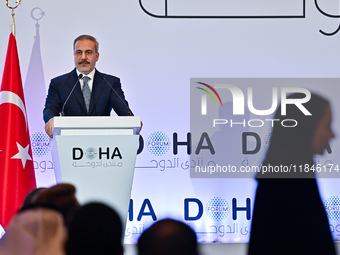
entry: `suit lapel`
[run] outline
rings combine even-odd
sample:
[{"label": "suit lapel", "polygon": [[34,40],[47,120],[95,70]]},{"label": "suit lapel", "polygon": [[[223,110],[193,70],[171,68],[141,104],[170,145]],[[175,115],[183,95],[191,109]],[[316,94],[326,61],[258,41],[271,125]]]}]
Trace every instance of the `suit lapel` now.
[{"label": "suit lapel", "polygon": [[106,86],[104,79],[101,78],[102,74],[96,70],[95,72],[93,84],[91,96],[90,106],[89,113],[90,116],[92,112],[93,112],[102,92],[104,87]]},{"label": "suit lapel", "polygon": [[[85,103],[81,89],[81,88],[79,81],[75,88],[73,92],[73,94],[76,98],[79,104],[85,113],[86,113],[86,108]],[[78,77],[77,76],[76,69],[74,69],[70,74],[67,81],[69,88],[70,86],[70,92],[77,81]]]}]

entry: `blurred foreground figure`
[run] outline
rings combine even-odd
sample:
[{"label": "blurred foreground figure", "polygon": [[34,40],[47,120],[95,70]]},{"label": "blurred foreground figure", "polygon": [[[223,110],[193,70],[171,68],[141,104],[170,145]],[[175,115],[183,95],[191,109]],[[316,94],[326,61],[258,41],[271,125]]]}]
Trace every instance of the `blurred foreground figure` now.
[{"label": "blurred foreground figure", "polygon": [[190,227],[183,223],[175,220],[169,219],[165,219],[157,222],[143,232],[138,241],[138,254],[141,255],[198,255],[197,246],[197,238],[195,233]]},{"label": "blurred foreground figure", "polygon": [[65,229],[63,216],[57,211],[50,209],[40,207],[42,208],[36,208],[28,209],[18,213],[12,220],[9,225],[4,236],[0,241],[0,255],[63,255],[65,254],[64,250],[67,234]]},{"label": "blurred foreground figure", "polygon": [[68,241],[66,247],[67,255],[119,255],[123,254],[123,248],[122,244],[123,238],[123,229],[121,220],[118,215],[113,209],[106,205],[101,203],[90,203],[81,207],[74,216],[68,227]]},{"label": "blurred foreground figure", "polygon": [[62,213],[65,217],[65,223],[67,226],[69,222],[73,215],[77,210],[80,206],[78,201],[75,195],[77,189],[71,184],[62,183],[53,186],[49,188],[43,190],[38,193],[32,203],[35,204],[49,204],[54,206],[58,208]]},{"label": "blurred foreground figure", "polygon": [[[255,200],[248,255],[291,255],[296,254],[317,255],[335,255],[335,250],[326,213],[320,197],[314,171],[274,172],[258,173],[256,177],[258,184]],[[273,129],[269,148],[264,161],[262,165],[268,167],[292,166],[299,170],[299,165],[310,170],[314,166],[313,155],[318,154],[323,154],[325,150],[329,148],[329,140],[334,137],[331,127],[332,114],[329,102],[322,97],[312,94],[310,100],[302,105],[312,114],[307,116],[293,104],[287,104],[287,115],[281,115],[281,105],[277,110],[274,119],[295,119],[298,124],[294,127],[285,127],[276,124]],[[292,94],[288,99],[298,99],[305,98],[303,94]]]},{"label": "blurred foreground figure", "polygon": [[35,204],[36,197],[37,197],[39,193],[46,189],[47,188],[40,187],[42,188],[35,188],[30,191],[26,196],[23,202],[22,207],[27,207],[31,205]]}]

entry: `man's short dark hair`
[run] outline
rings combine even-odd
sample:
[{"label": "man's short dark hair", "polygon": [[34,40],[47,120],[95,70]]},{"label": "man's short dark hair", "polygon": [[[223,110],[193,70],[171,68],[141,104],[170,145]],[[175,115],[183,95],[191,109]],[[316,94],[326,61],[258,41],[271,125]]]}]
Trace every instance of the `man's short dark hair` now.
[{"label": "man's short dark hair", "polygon": [[75,50],[75,45],[77,41],[84,40],[89,40],[94,42],[95,44],[95,48],[96,52],[98,52],[99,46],[99,44],[95,37],[94,37],[90,35],[81,35],[79,36],[74,40],[73,47]]},{"label": "man's short dark hair", "polygon": [[65,217],[65,221],[66,225],[68,224],[73,215],[77,210],[80,206],[78,201],[75,195],[76,193],[76,189],[74,185],[66,183],[60,183],[45,189],[39,192],[34,200],[34,204],[51,204],[59,208]]},{"label": "man's short dark hair", "polygon": [[123,236],[123,226],[120,217],[114,209],[105,204],[97,202],[91,202],[81,207],[73,217],[68,227],[68,240],[66,245],[67,253],[69,255],[94,255],[92,254],[101,255],[118,255],[123,254],[123,248],[122,244]]},{"label": "man's short dark hair", "polygon": [[198,255],[197,242],[197,237],[195,232],[188,226],[184,223],[176,220],[170,219],[165,219],[157,222],[143,232],[138,241],[137,247],[139,255],[174,255],[172,254],[181,255]]}]

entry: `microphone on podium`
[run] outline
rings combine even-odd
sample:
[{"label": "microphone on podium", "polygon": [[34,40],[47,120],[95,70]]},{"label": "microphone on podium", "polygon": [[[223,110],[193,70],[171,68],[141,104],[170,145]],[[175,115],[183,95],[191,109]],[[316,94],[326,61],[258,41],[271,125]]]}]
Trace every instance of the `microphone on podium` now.
[{"label": "microphone on podium", "polygon": [[74,90],[76,86],[79,82],[79,81],[83,76],[83,74],[79,74],[77,81],[74,85],[66,100],[65,101],[65,102],[62,107],[62,109],[61,116],[65,116],[65,114],[64,110],[65,106]]},{"label": "microphone on podium", "polygon": [[102,75],[101,78],[107,83],[117,96],[122,102],[124,104],[128,111],[128,115],[130,116],[134,116],[134,115],[131,110],[125,102],[119,95],[109,82],[105,79],[104,75]]}]

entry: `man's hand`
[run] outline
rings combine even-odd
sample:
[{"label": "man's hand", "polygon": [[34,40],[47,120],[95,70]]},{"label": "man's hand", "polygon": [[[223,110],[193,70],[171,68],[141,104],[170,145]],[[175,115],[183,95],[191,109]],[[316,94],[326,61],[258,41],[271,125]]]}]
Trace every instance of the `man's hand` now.
[{"label": "man's hand", "polygon": [[45,125],[45,131],[50,138],[53,138],[53,118],[49,120]]}]

